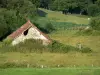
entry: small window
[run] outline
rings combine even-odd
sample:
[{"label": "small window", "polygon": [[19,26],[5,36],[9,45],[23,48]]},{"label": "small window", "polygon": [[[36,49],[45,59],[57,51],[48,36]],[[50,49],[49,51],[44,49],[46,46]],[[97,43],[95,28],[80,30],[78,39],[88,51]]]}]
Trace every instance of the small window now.
[{"label": "small window", "polygon": [[28,33],[28,30],[27,30],[25,31],[24,32],[25,37]]}]

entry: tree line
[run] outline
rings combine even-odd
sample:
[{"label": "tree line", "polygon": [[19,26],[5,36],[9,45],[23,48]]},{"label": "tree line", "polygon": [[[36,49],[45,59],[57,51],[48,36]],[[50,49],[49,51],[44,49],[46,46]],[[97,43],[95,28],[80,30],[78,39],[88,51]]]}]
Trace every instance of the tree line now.
[{"label": "tree line", "polygon": [[62,11],[63,14],[71,13],[70,14],[74,13],[79,14],[83,14],[91,16],[95,16],[99,14],[100,10],[99,7],[100,9],[100,0],[40,0],[40,7],[52,10]]}]

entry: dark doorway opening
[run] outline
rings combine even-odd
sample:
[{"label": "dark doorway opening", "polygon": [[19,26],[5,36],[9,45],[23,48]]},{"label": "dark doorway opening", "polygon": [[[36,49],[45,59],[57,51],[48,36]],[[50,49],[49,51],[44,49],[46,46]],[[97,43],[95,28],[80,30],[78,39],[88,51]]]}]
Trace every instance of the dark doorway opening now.
[{"label": "dark doorway opening", "polygon": [[25,32],[24,30],[24,32],[25,37],[28,33],[28,28]]}]

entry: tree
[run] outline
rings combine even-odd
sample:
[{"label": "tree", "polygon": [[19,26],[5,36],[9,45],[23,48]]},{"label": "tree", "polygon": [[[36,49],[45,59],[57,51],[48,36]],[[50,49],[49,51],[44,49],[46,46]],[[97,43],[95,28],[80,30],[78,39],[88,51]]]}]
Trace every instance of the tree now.
[{"label": "tree", "polygon": [[40,0],[29,0],[38,8],[40,5]]},{"label": "tree", "polygon": [[92,1],[90,0],[54,0],[52,4],[51,5],[51,9],[56,10],[66,10],[70,13],[81,13],[81,14],[85,12],[86,10],[87,12],[87,6],[90,4],[92,4]]},{"label": "tree", "polygon": [[51,2],[52,4],[54,0],[40,0],[40,7],[43,8],[49,9],[50,5],[51,7]]},{"label": "tree", "polygon": [[0,0],[0,7],[5,8],[7,7],[7,0]]},{"label": "tree", "polygon": [[92,4],[88,6],[87,12],[89,16],[94,16],[98,15],[98,14],[100,11],[99,7],[95,4]]},{"label": "tree", "polygon": [[95,17],[94,19],[93,17],[90,23],[90,26],[95,30],[100,30],[100,17]]},{"label": "tree", "polygon": [[24,23],[25,23],[26,20],[22,17],[17,15],[16,16],[16,11],[12,10],[2,9],[0,12],[0,40],[7,36],[8,34],[14,31]]},{"label": "tree", "polygon": [[6,36],[5,35],[9,33],[10,30],[5,20],[3,13],[4,13],[6,9],[1,9],[0,14],[0,40],[4,39],[2,38]]},{"label": "tree", "polygon": [[33,16],[34,15],[35,17],[36,13],[37,10],[35,6],[31,1],[27,0],[8,0],[7,3],[8,1],[7,9],[11,9],[16,10],[18,14],[23,14],[25,16]]}]

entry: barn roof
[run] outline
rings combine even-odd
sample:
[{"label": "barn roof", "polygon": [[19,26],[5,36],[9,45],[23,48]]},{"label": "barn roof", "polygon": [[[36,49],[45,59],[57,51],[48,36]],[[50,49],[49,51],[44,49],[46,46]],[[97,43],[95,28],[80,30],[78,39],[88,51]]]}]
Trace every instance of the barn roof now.
[{"label": "barn roof", "polygon": [[38,29],[35,25],[30,22],[30,21],[29,19],[26,23],[19,28],[14,32],[7,37],[13,39],[14,39],[21,35],[22,33],[31,27],[35,27],[40,33],[50,41],[52,40],[45,34]]}]

